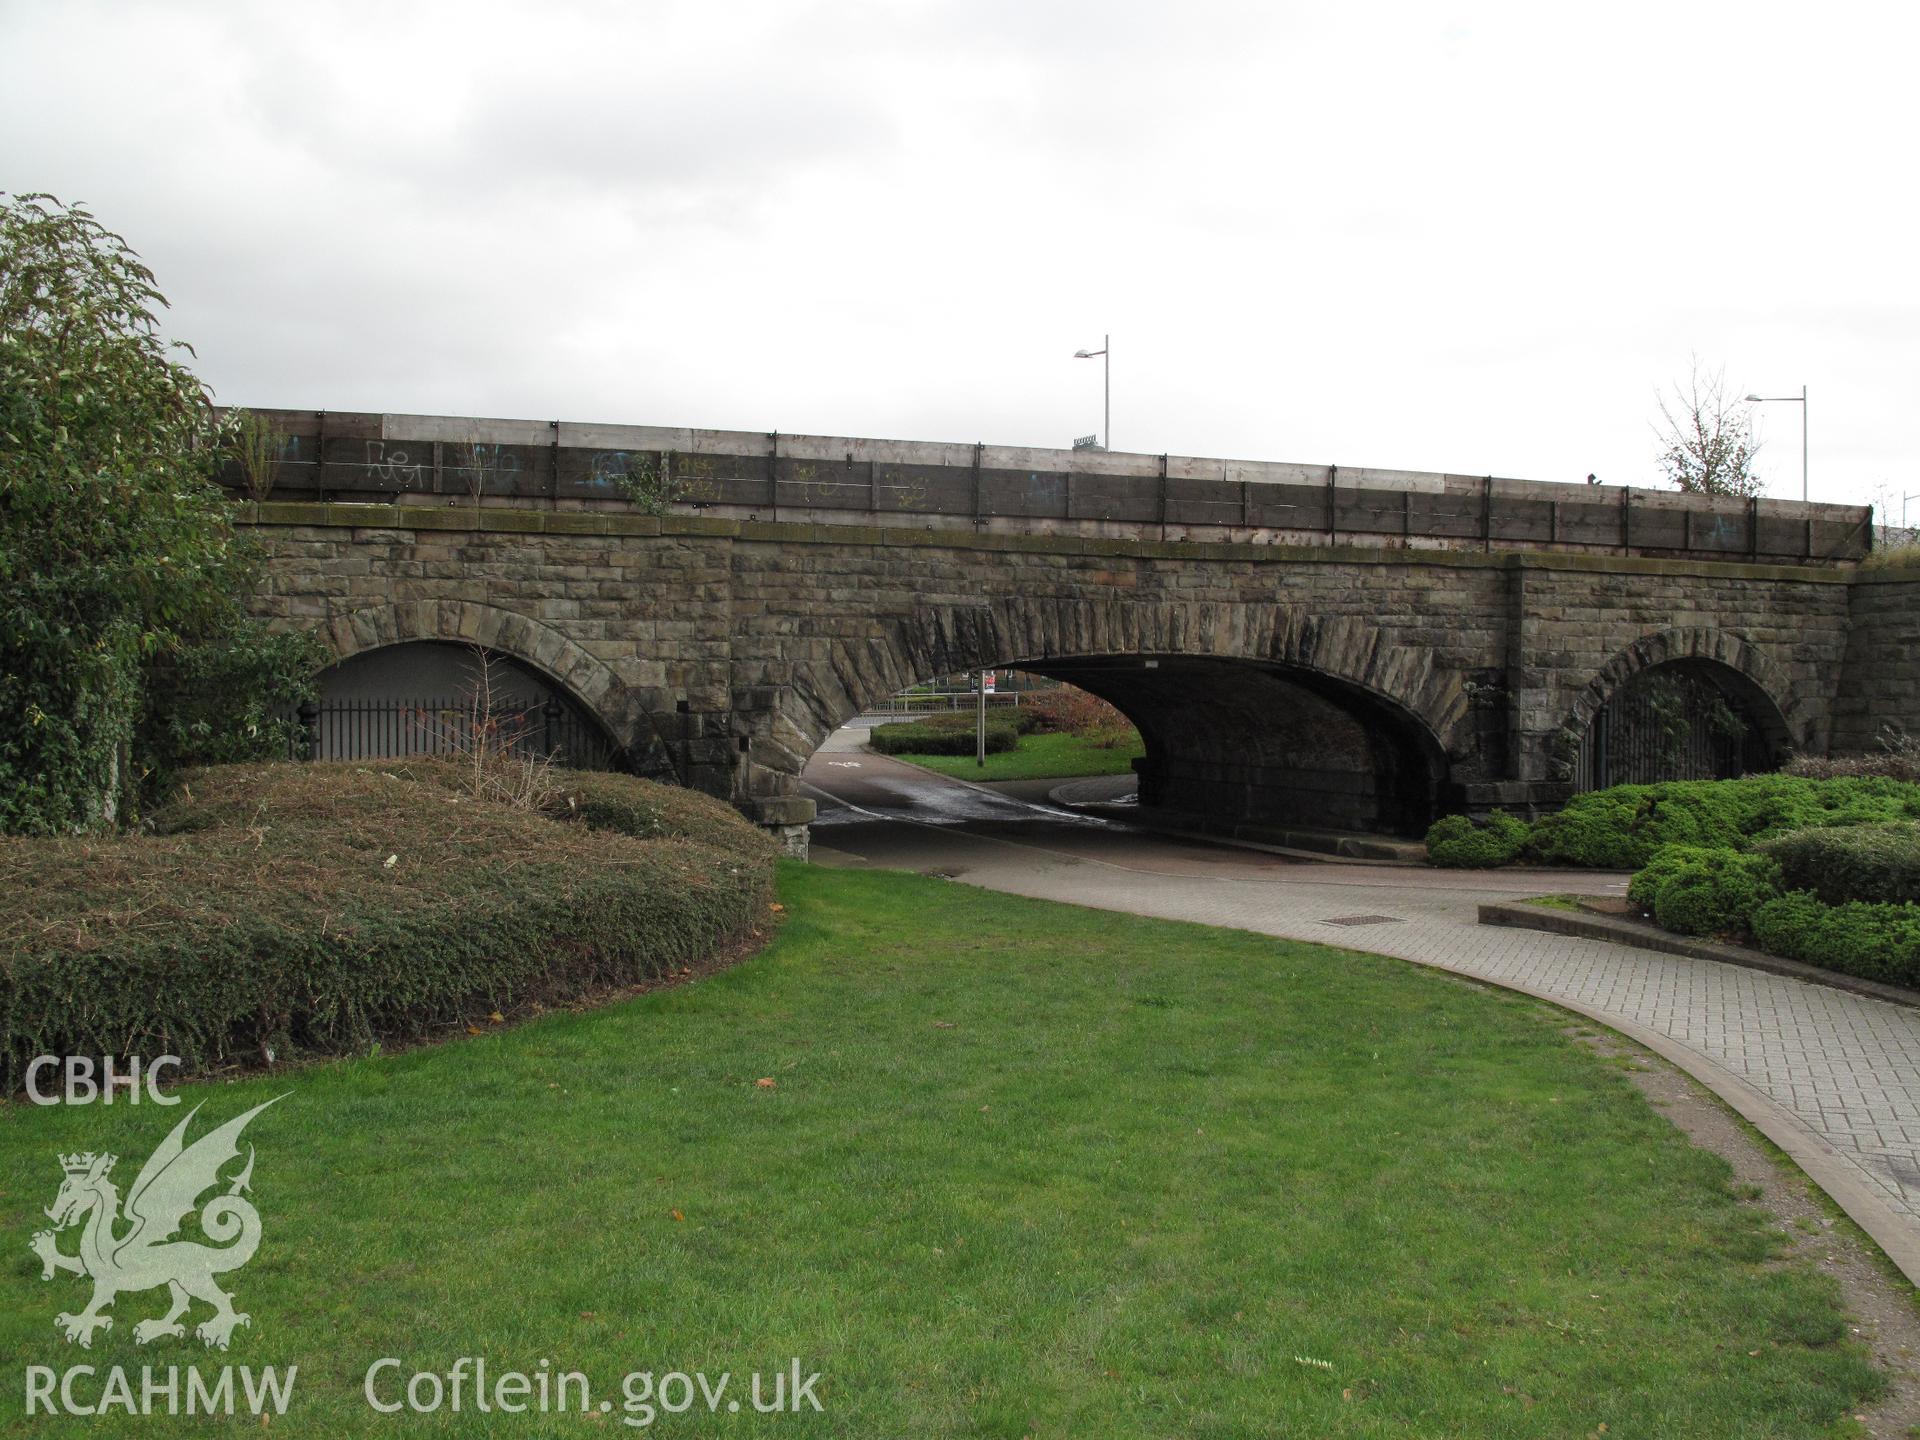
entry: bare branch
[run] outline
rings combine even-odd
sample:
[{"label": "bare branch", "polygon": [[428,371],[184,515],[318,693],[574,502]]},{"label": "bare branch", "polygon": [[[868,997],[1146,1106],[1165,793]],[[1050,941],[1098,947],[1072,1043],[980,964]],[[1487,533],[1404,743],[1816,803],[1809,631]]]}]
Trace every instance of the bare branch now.
[{"label": "bare branch", "polygon": [[1751,404],[1728,394],[1723,371],[1704,373],[1696,356],[1684,390],[1678,385],[1658,402],[1663,423],[1654,428],[1661,447],[1657,461],[1667,479],[1683,492],[1750,497],[1760,495],[1765,483],[1751,469],[1759,447],[1752,438]]}]

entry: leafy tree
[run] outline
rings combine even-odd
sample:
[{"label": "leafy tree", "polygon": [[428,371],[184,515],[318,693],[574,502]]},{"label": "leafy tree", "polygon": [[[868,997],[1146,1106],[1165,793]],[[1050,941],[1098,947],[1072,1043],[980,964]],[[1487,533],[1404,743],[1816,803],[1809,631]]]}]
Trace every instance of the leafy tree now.
[{"label": "leafy tree", "polygon": [[[139,256],[84,209],[41,195],[0,198],[0,830],[45,833],[89,828],[114,821],[156,769],[197,758],[196,739],[268,753],[279,738],[261,729],[260,717],[310,684],[316,651],[310,638],[269,636],[240,609],[253,584],[255,557],[231,526],[229,503],[210,475],[226,440],[206,389],[159,334],[156,309],[167,304]],[[169,678],[207,668],[214,653],[236,650],[252,659],[219,666],[230,688],[166,745]]]},{"label": "leafy tree", "polygon": [[1727,393],[1723,371],[1704,375],[1696,359],[1685,389],[1677,385],[1660,402],[1662,423],[1655,427],[1661,447],[1658,463],[1669,481],[1684,492],[1749,497],[1760,494],[1764,483],[1751,472],[1758,447],[1752,439],[1751,406]]}]

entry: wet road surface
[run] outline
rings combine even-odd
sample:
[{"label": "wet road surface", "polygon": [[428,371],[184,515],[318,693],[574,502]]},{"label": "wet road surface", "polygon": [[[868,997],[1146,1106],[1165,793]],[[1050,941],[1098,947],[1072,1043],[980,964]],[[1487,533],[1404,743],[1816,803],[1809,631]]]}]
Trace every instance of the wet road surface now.
[{"label": "wet road surface", "polygon": [[[865,864],[975,880],[998,889],[985,874],[1023,851],[1057,865],[1087,864],[1110,870],[1176,877],[1377,886],[1460,894],[1462,875],[1413,867],[1302,858],[1156,834],[1124,819],[1052,805],[1044,797],[1062,781],[1007,782],[994,786],[959,781],[868,751],[864,725],[837,731],[805,767],[802,791],[820,805],[811,838],[816,860],[825,864]],[[1588,872],[1507,871],[1475,874],[1472,887],[1479,898],[1508,898],[1551,890],[1601,894],[1620,893],[1619,877]]]}]

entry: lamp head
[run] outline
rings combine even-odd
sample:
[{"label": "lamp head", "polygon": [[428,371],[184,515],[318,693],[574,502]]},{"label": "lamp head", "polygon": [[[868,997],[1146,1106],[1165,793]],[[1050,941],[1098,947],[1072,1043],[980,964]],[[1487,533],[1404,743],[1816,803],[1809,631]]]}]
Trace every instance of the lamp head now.
[{"label": "lamp head", "polygon": [[1764,398],[1756,393],[1750,393],[1743,397],[1743,400],[1747,402],[1760,402]]}]

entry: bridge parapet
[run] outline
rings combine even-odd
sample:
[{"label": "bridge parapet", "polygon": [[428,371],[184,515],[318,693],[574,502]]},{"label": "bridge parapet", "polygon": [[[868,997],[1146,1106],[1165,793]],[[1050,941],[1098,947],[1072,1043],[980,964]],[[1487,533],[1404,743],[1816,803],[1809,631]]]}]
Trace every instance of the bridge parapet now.
[{"label": "bridge parapet", "polygon": [[[286,500],[630,512],[645,507],[729,519],[1116,539],[1481,551],[1534,550],[1815,565],[1861,559],[1871,546],[1871,508],[1437,473],[1140,454],[547,421],[264,409],[285,441],[272,498]],[[224,482],[243,489],[245,479],[231,466]]]}]

